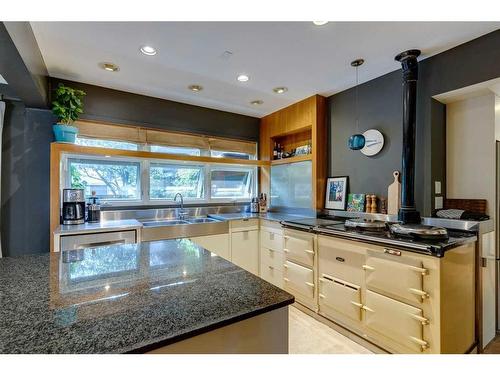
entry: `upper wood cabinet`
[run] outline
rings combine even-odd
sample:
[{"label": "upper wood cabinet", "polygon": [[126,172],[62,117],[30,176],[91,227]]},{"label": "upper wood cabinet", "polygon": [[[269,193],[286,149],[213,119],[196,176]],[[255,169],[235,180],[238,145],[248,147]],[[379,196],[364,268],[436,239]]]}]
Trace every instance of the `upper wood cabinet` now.
[{"label": "upper wood cabinet", "polygon": [[[262,118],[260,126],[259,159],[264,161],[272,160],[272,152],[275,141],[284,147],[285,151],[289,151],[303,145],[312,144],[312,155],[305,157],[293,158],[280,160],[277,164],[307,160],[312,160],[312,208],[324,208],[324,195],[326,179],[327,136],[326,123],[326,98],[318,95],[314,95]],[[261,167],[260,182],[261,192],[269,194],[270,188],[270,167]]]}]

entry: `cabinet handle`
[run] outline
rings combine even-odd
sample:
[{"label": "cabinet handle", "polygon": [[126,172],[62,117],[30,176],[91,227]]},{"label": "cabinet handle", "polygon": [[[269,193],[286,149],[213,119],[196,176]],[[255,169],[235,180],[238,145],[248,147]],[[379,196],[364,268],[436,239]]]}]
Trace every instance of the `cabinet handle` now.
[{"label": "cabinet handle", "polygon": [[360,303],[354,301],[350,301],[350,303],[359,308],[363,308],[363,305]]},{"label": "cabinet handle", "polygon": [[374,271],[375,269],[375,268],[368,265],[364,265],[361,267],[365,270],[370,271]]},{"label": "cabinet handle", "polygon": [[321,294],[319,294],[320,299],[321,298],[325,298],[325,295]]},{"label": "cabinet handle", "polygon": [[273,252],[276,250],[267,248],[268,251]]},{"label": "cabinet handle", "polygon": [[283,264],[284,269],[285,268],[289,268],[289,266],[287,264]]},{"label": "cabinet handle", "polygon": [[422,274],[422,276],[425,276],[429,274],[429,273],[428,269],[412,266],[408,266],[409,268],[410,269],[416,272],[418,272]]},{"label": "cabinet handle", "polygon": [[316,286],[314,284],[309,282],[305,282],[305,284],[311,287],[312,287]]},{"label": "cabinet handle", "polygon": [[423,299],[422,300],[426,299],[430,297],[428,293],[422,290],[417,289],[413,288],[409,288],[409,291],[414,294],[419,296]]},{"label": "cabinet handle", "polygon": [[304,250],[305,252],[309,254],[313,254],[314,256],[314,251],[310,250]]},{"label": "cabinet handle", "polygon": [[424,326],[429,324],[429,319],[425,318],[425,317],[413,314],[410,314],[412,318],[413,318],[420,322]]},{"label": "cabinet handle", "polygon": [[285,282],[289,282],[289,279],[288,278],[284,278],[283,279]]},{"label": "cabinet handle", "polygon": [[282,250],[286,253],[289,253],[291,251],[285,248]]},{"label": "cabinet handle", "polygon": [[268,267],[269,269],[274,270],[274,267],[269,265]]},{"label": "cabinet handle", "polygon": [[375,311],[368,307],[369,306],[363,305],[362,304],[361,308],[366,311],[372,312],[376,312]]},{"label": "cabinet handle", "polygon": [[415,337],[411,336],[409,336],[410,340],[411,340],[421,346],[421,351],[423,351],[429,348],[429,343],[425,341]]}]

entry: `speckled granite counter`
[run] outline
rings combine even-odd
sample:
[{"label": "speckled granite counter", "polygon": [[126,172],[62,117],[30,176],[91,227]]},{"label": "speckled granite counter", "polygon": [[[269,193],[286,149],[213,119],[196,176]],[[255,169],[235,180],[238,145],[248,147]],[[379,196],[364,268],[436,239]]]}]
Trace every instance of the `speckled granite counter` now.
[{"label": "speckled granite counter", "polygon": [[269,212],[260,214],[254,213],[243,212],[241,213],[215,214],[208,215],[211,217],[220,220],[239,220],[243,219],[256,218],[268,220],[273,221],[279,221],[294,220],[303,219],[316,216],[299,215],[297,214],[292,214],[273,212]]},{"label": "speckled granite counter", "polygon": [[194,244],[188,240],[168,240],[71,251],[33,256],[0,259],[0,353],[109,353],[142,352],[156,348],[294,303],[293,296]]}]

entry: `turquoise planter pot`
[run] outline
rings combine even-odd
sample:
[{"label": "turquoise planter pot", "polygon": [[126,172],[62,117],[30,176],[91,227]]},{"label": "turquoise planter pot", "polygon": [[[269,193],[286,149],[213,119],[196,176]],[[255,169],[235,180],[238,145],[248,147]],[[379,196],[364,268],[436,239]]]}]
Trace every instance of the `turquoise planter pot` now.
[{"label": "turquoise planter pot", "polygon": [[53,126],[53,130],[56,142],[73,143],[75,143],[77,134],[78,134],[78,128],[74,126],[65,125],[61,124],[54,124]]}]

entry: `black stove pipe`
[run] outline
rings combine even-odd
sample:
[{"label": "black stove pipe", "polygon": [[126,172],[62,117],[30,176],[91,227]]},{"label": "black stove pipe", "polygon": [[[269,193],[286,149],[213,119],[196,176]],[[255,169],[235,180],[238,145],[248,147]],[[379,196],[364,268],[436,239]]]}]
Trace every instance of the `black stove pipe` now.
[{"label": "black stove pipe", "polygon": [[401,207],[398,214],[398,219],[405,224],[420,223],[421,221],[420,213],[416,210],[415,201],[415,159],[416,137],[416,109],[417,91],[418,69],[418,62],[417,58],[421,52],[420,50],[409,50],[396,55],[395,60],[402,64],[403,82],[403,137],[402,164],[401,203]]}]

